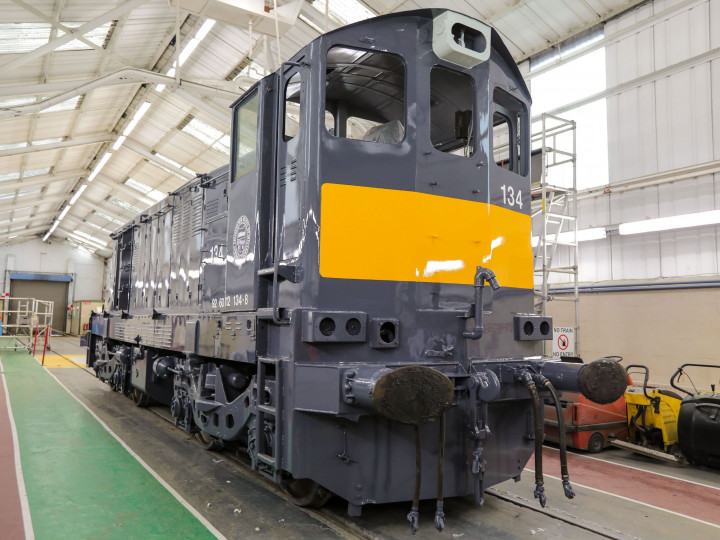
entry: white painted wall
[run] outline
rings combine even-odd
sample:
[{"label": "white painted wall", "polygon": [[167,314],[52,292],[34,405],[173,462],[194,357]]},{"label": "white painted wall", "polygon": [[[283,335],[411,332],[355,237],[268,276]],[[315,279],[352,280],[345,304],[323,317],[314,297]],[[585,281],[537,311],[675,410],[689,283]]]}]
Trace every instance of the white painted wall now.
[{"label": "white painted wall", "polygon": [[[605,25],[605,37],[609,38],[629,27],[678,4],[687,4],[689,9],[624,38],[606,48],[606,81],[610,88],[704,54],[709,54],[709,58],[695,65],[607,98],[608,170],[611,187],[639,177],[701,164],[720,168],[720,1],[654,0]],[[698,228],[627,236],[611,235],[607,239],[580,243],[579,251],[579,280],[585,282],[720,275],[720,225]],[[630,191],[616,192],[580,201],[578,208],[578,228],[601,227],[633,221],[720,209],[720,172]],[[569,257],[560,250],[554,265],[569,264]],[[567,276],[555,274],[553,282],[566,282]]]},{"label": "white painted wall", "polygon": [[70,300],[98,300],[103,298],[103,279],[105,266],[104,262],[85,252],[64,244],[54,242],[44,243],[37,239],[18,244],[0,247],[0,274],[3,278],[2,292],[9,292],[9,277],[7,270],[18,272],[72,274],[75,280],[70,285],[71,296],[74,288],[74,295]]}]

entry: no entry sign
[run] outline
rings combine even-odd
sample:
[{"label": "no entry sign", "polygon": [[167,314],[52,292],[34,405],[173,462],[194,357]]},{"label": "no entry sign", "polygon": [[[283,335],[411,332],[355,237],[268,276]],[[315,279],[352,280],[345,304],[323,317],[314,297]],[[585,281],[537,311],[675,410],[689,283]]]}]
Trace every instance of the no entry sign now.
[{"label": "no entry sign", "polygon": [[575,351],[575,329],[572,327],[554,327],[553,332],[553,357],[576,356]]}]

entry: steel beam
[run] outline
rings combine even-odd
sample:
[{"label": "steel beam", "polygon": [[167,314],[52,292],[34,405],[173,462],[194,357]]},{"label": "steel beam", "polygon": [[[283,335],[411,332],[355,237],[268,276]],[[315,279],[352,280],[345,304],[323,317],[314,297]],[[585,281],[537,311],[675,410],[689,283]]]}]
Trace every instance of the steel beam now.
[{"label": "steel beam", "polygon": [[97,17],[77,28],[74,33],[67,33],[60,37],[50,41],[46,44],[15,59],[0,66],[0,73],[9,71],[51,52],[65,44],[76,39],[76,34],[83,35],[96,28],[149,1],[150,0],[128,0],[121,3],[115,8]]},{"label": "steel beam", "polygon": [[0,158],[3,157],[20,155],[58,149],[107,142],[113,139],[108,135],[98,135],[100,136],[88,137],[79,139],[75,139],[39,145],[35,145],[19,148],[0,150]]}]

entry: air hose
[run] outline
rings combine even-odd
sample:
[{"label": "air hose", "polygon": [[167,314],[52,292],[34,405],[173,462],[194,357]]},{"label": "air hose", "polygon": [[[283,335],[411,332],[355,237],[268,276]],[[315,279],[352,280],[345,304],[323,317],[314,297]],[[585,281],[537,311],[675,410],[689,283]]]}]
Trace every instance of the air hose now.
[{"label": "air hose", "polygon": [[422,469],[421,458],[420,429],[418,424],[414,424],[415,443],[416,451],[416,471],[414,493],[411,510],[407,516],[408,521],[411,523],[411,532],[413,535],[417,533],[419,526],[419,504],[421,481],[421,473]]},{"label": "air hose", "polygon": [[535,462],[535,479],[536,487],[534,491],[534,497],[539,499],[541,506],[545,508],[546,502],[546,496],[544,492],[544,480],[542,466],[542,446],[544,435],[544,422],[541,408],[539,395],[535,384],[530,373],[524,370],[516,371],[516,378],[525,384],[530,394],[533,408],[534,425],[534,444],[535,448],[534,452]]},{"label": "air hose", "polygon": [[564,420],[562,412],[562,408],[555,389],[550,381],[545,379],[543,383],[550,393],[554,402],[557,414],[560,452],[561,475],[564,492],[566,497],[572,499],[575,495],[569,480],[569,476],[567,464],[566,434]]}]

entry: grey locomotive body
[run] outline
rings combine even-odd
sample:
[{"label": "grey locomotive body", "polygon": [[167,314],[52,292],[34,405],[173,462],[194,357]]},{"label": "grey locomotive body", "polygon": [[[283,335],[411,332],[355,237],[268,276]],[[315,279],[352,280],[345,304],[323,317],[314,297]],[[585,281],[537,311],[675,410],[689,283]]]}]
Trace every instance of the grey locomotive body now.
[{"label": "grey locomotive body", "polygon": [[412,499],[416,481],[415,499],[474,494],[481,503],[483,488],[519,476],[543,432],[532,417],[548,378],[560,388],[582,389],[599,401],[616,395],[624,377],[610,366],[580,366],[547,362],[541,357],[542,341],[551,337],[551,320],[534,315],[529,190],[529,92],[496,31],[477,21],[447,10],[421,10],[377,18],[327,33],[301,50],[277,72],[261,80],[234,105],[231,165],[195,179],[117,232],[108,310],[92,317],[88,362],[102,378],[143,406],[150,398],[169,405],[178,426],[199,436],[207,447],[236,447],[248,452],[254,468],[285,485],[298,504],[321,504],[332,491],[348,501],[350,513],[358,513],[362,505]]}]

